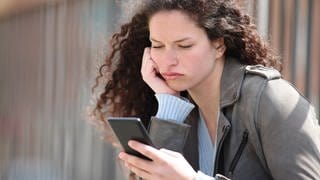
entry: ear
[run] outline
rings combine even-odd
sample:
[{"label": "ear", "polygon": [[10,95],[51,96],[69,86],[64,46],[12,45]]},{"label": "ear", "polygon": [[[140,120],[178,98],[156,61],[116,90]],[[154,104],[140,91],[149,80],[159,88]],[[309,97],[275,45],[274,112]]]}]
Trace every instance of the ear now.
[{"label": "ear", "polygon": [[216,59],[220,59],[224,54],[226,50],[226,47],[224,43],[224,39],[222,38],[218,38],[220,39],[217,39],[213,41],[213,45],[216,51],[215,59],[216,57]]}]

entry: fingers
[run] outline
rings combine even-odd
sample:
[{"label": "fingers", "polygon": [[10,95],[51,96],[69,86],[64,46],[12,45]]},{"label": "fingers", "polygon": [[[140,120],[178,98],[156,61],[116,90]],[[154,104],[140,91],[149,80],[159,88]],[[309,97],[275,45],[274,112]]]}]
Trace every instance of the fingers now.
[{"label": "fingers", "polygon": [[144,49],[144,51],[142,61],[142,66],[141,70],[144,70],[146,66],[146,64],[148,60],[148,59],[152,58],[150,56],[150,47],[149,49],[148,47]]},{"label": "fingers", "polygon": [[122,152],[119,154],[119,158],[124,161],[127,168],[143,179],[157,179],[159,178],[155,178],[162,175],[164,171],[163,169],[164,165],[168,165],[165,163],[165,158],[169,156],[167,155],[166,155],[160,151],[150,146],[140,143],[136,141],[129,141],[129,146],[135,150],[148,157],[153,160],[152,161],[143,159],[136,156],[130,155],[126,153]]},{"label": "fingers", "polygon": [[152,174],[157,171],[160,168],[155,168],[157,167],[155,163],[154,165],[154,161],[145,160],[141,158],[137,157],[133,155],[130,155],[124,152],[122,152],[119,154],[119,158],[124,161],[125,165],[129,170],[133,172],[138,176],[144,179],[156,179],[151,177],[155,176]]},{"label": "fingers", "polygon": [[160,153],[160,151],[153,147],[136,141],[130,140],[128,144],[130,147],[144,155],[155,161],[158,161],[162,159],[160,156],[159,151]]},{"label": "fingers", "polygon": [[131,148],[152,159],[152,161],[146,160],[123,152],[119,154],[119,158],[123,160],[128,169],[135,173],[136,175],[145,179],[189,179],[190,176],[194,179],[195,172],[189,164],[180,153],[172,151],[165,149],[161,149],[159,150],[148,145],[143,144],[132,140],[128,143]]},{"label": "fingers", "polygon": [[136,156],[127,154],[127,153],[122,152],[119,154],[119,158],[123,160],[127,163],[134,164],[136,166],[140,167],[142,169],[146,169],[151,165],[149,164],[153,161],[145,160]]},{"label": "fingers", "polygon": [[125,163],[125,165],[130,171],[134,172],[137,176],[142,178],[145,179],[151,179],[151,174],[148,172],[142,169],[138,168],[139,167],[132,165],[134,164],[129,163]]},{"label": "fingers", "polygon": [[155,73],[156,66],[154,62],[151,58],[150,52],[150,48],[146,47],[148,48],[145,48],[142,61],[141,73],[143,78],[145,79],[151,76],[152,77],[154,77],[156,72]]}]

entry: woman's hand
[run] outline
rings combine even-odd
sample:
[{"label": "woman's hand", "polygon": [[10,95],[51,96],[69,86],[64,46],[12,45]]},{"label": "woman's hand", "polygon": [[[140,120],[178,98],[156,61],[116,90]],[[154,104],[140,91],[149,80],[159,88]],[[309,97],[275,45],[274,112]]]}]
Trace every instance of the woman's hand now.
[{"label": "woman's hand", "polygon": [[163,180],[168,179],[181,179],[190,180],[195,179],[196,173],[193,169],[181,154],[176,152],[165,149],[161,149],[159,150],[147,145],[140,143],[136,141],[129,141],[129,146],[135,150],[148,157],[153,160],[151,161],[142,159],[138,157],[122,152],[119,155],[120,159],[122,159],[127,167],[138,176],[144,179],[150,179],[155,180],[159,179]]},{"label": "woman's hand", "polygon": [[142,61],[141,73],[144,81],[146,82],[155,93],[165,93],[173,95],[179,95],[179,92],[176,91],[170,88],[167,84],[164,79],[160,77],[159,71],[156,63],[152,60],[149,47],[146,47],[144,51],[144,53]]}]

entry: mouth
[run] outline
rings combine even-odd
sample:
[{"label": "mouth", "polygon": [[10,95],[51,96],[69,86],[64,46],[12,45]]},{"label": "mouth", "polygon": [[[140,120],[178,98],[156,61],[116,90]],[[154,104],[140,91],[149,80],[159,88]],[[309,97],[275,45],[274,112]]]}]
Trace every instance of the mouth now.
[{"label": "mouth", "polygon": [[178,78],[184,75],[179,73],[173,72],[166,72],[161,74],[165,80],[173,80]]}]

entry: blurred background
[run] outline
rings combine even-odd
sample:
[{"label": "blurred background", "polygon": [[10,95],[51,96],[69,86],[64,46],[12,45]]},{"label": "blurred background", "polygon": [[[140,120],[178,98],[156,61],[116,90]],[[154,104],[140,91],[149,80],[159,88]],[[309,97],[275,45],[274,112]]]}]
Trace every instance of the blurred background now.
[{"label": "blurred background", "polygon": [[[97,67],[103,60],[108,47],[107,43],[111,33],[117,29],[117,25],[122,14],[126,12],[121,4],[121,0],[0,0],[0,180],[89,180],[123,179],[115,158],[116,154],[111,146],[103,142],[98,131],[87,122],[86,108],[90,100],[90,88],[96,73]],[[305,95],[314,105],[318,114],[320,110],[319,106],[320,96],[320,50],[320,1],[316,0],[239,0],[239,2],[250,15],[254,16],[260,32],[268,39],[283,58],[284,69],[283,74],[285,78],[295,84],[301,93]]]}]

